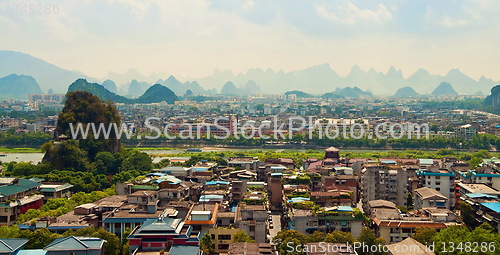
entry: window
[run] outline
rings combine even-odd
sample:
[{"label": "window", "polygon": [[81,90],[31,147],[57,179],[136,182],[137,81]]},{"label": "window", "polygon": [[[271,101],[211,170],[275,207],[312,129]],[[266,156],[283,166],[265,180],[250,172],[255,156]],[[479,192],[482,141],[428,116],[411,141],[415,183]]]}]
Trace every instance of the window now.
[{"label": "window", "polygon": [[255,231],[255,226],[250,226],[249,229],[251,231]]},{"label": "window", "polygon": [[403,228],[402,231],[404,233],[412,233],[412,229],[410,228]]},{"label": "window", "polygon": [[220,235],[219,234],[218,239],[223,240],[231,240],[231,235]]},{"label": "window", "polygon": [[221,250],[227,250],[229,248],[229,244],[218,244],[218,249]]},{"label": "window", "polygon": [[440,191],[440,188],[438,187],[437,186],[436,191]]}]

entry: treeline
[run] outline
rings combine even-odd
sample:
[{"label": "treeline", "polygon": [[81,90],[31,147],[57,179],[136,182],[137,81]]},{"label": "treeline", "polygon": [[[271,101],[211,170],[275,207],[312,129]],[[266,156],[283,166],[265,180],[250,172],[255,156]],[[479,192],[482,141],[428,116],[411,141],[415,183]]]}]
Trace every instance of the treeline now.
[{"label": "treeline", "polygon": [[127,149],[123,149],[122,151],[114,154],[107,152],[98,152],[95,161],[89,162],[87,158],[72,154],[70,150],[65,154],[63,154],[66,158],[61,160],[68,161],[74,160],[73,164],[61,169],[54,168],[48,163],[44,163],[34,164],[26,162],[14,162],[6,163],[3,175],[8,176],[13,176],[25,178],[41,178],[48,182],[58,182],[69,183],[73,185],[72,191],[77,192],[90,192],[109,188],[114,184],[131,180],[141,175],[144,175],[149,172],[154,168],[160,168],[165,166],[169,163],[165,161],[153,164],[149,155],[135,150]]},{"label": "treeline", "polygon": [[39,148],[43,144],[51,140],[52,139],[52,135],[41,132],[24,133],[16,134],[14,129],[10,129],[0,133],[0,146],[7,146],[11,147],[14,146],[33,147]]},{"label": "treeline", "polygon": [[64,198],[60,198],[48,199],[46,203],[39,209],[29,209],[26,213],[20,214],[17,220],[17,224],[27,223],[31,225],[30,221],[37,218],[46,217],[57,217],[64,214],[74,210],[74,208],[80,205],[94,202],[103,198],[111,196],[116,195],[116,191],[114,187],[112,187],[102,191],[93,191],[89,193],[79,192],[75,193],[68,199]]},{"label": "treeline", "polygon": [[326,147],[333,145],[337,147],[376,149],[437,149],[446,148],[461,149],[465,150],[469,149],[476,150],[483,149],[490,150],[492,147],[500,149],[500,138],[490,134],[479,134],[474,136],[470,139],[450,138],[439,136],[415,138],[409,138],[405,137],[400,139],[391,138],[385,139],[371,138],[363,137],[359,139],[345,138],[341,136],[333,139],[315,134],[311,136],[300,134],[294,134],[291,139],[274,139],[261,139],[255,138],[251,139],[237,138],[231,136],[226,139],[205,138],[195,139],[167,139],[165,136],[161,136],[157,139],[148,140],[144,139],[139,140],[135,138],[121,140],[126,146],[143,146],[168,145],[173,147],[189,145],[196,146],[204,145],[209,146],[230,146],[253,147],[262,147],[266,144],[271,143],[285,143],[294,144],[298,146],[304,145]]},{"label": "treeline", "polygon": [[[479,134],[474,136],[470,139],[450,138],[439,136],[415,138],[406,138],[396,139],[392,138],[384,139],[371,138],[363,137],[358,139],[339,137],[332,139],[324,136],[320,138],[316,133],[311,136],[300,134],[294,134],[290,140],[287,135],[285,139],[261,139],[255,138],[251,139],[237,138],[231,136],[226,139],[205,138],[195,139],[168,139],[163,135],[156,139],[137,139],[135,136],[130,139],[122,139],[121,141],[126,147],[167,145],[174,147],[179,147],[188,145],[197,146],[205,145],[208,146],[230,146],[253,147],[263,147],[269,143],[287,143],[298,146],[306,144],[310,146],[331,146],[333,143],[337,147],[377,149],[435,149],[446,148],[461,149],[465,150],[469,149],[476,150],[483,149],[490,150],[492,147],[500,150],[500,138],[490,134]],[[0,132],[0,146],[5,146],[9,147],[16,146],[39,147],[52,139],[52,135],[43,133],[30,133],[16,134],[12,131],[7,132]]]}]

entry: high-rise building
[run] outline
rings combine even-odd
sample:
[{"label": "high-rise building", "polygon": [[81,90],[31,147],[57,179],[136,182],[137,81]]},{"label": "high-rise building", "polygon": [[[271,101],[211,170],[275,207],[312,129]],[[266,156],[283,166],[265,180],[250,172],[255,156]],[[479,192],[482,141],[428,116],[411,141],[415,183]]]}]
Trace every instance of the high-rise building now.
[{"label": "high-rise building", "polygon": [[363,208],[366,213],[368,209],[367,206],[369,201],[376,200],[385,200],[393,202],[398,206],[406,206],[408,187],[407,182],[408,177],[405,169],[398,166],[389,166],[386,164],[377,163],[375,164],[366,164],[362,171],[362,190]]}]

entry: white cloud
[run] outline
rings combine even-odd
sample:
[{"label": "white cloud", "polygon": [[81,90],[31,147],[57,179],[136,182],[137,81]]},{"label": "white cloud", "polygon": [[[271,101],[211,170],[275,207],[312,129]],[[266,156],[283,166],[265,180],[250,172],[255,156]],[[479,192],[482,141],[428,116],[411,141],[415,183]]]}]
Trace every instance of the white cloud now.
[{"label": "white cloud", "polygon": [[242,6],[243,10],[250,10],[255,6],[255,2],[250,0],[251,1],[246,1]]},{"label": "white cloud", "polygon": [[329,9],[325,4],[316,5],[315,8],[317,13],[321,16],[327,19],[346,24],[355,24],[359,21],[374,22],[381,23],[392,20],[392,13],[388,10],[384,4],[379,4],[376,9],[366,9],[360,8],[351,2],[347,1],[342,5],[336,7],[335,10],[331,11]]},{"label": "white cloud", "polygon": [[444,17],[437,23],[445,27],[455,27],[459,26],[466,25],[469,23],[467,20],[463,19],[453,19],[448,16],[449,15],[444,15]]},{"label": "white cloud", "polygon": [[[434,73],[446,73],[447,69],[457,67],[469,74],[478,76],[482,74],[498,79],[500,52],[496,50],[500,40],[500,29],[497,14],[500,1],[477,0],[491,7],[485,9],[469,4],[445,10],[437,5],[422,4],[421,16],[416,17],[411,6],[398,5],[399,1],[367,6],[364,1],[351,0],[326,1],[322,4],[316,4],[305,1],[301,7],[283,6],[276,2],[265,16],[270,22],[258,22],[254,19],[248,19],[249,12],[258,16],[261,6],[247,0],[219,9],[209,0],[192,1],[178,0],[109,0],[105,2],[98,0],[88,0],[78,3],[71,1],[59,2],[61,13],[52,16],[20,15],[6,11],[8,6],[0,4],[0,31],[8,36],[0,40],[1,49],[22,51],[68,69],[76,69],[95,77],[102,77],[110,70],[121,72],[133,67],[146,74],[161,71],[176,75],[203,76],[212,72],[214,68],[244,72],[249,68],[268,68],[290,70],[299,69],[316,64],[330,62],[336,71],[345,74],[355,64],[361,64],[364,69],[374,68],[385,71],[392,64],[410,73],[419,68],[425,68]],[[379,25],[368,33],[366,25]],[[339,30],[350,32],[346,33],[330,33]],[[428,13],[423,23],[426,8]]]}]

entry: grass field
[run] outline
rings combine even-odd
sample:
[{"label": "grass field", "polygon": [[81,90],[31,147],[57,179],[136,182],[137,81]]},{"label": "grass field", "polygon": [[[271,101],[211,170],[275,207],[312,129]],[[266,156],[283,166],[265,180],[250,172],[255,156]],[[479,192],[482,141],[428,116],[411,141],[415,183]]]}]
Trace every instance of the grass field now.
[{"label": "grass field", "polygon": [[5,153],[40,153],[41,151],[41,149],[39,148],[15,148],[1,147],[0,145],[0,152]]}]

